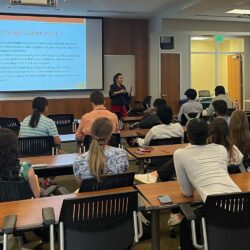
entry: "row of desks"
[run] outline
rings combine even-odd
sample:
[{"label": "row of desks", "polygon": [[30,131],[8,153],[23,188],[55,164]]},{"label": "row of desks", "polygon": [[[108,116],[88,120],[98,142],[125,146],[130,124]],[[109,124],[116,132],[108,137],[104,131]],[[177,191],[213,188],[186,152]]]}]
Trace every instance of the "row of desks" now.
[{"label": "row of desks", "polygon": [[[125,187],[127,188],[122,188],[83,193],[77,194],[73,194],[28,200],[0,203],[0,229],[3,225],[3,220],[6,215],[15,214],[17,215],[17,230],[24,230],[38,228],[43,226],[42,217],[42,208],[47,207],[54,207],[56,219],[58,221],[63,200],[70,198],[82,198],[92,196],[110,194],[114,193],[127,192],[133,190],[133,187]],[[135,187],[141,195],[146,209],[152,211],[152,221],[151,225],[152,229],[152,249],[154,250],[159,249],[159,211],[162,209],[167,209],[175,207],[182,203],[201,203],[201,199],[196,192],[193,197],[185,197],[181,192],[178,184],[175,180],[171,182],[164,182],[160,183],[136,185]],[[231,175],[232,178],[242,191],[250,191],[250,173],[241,173],[239,174]],[[166,195],[167,193],[172,199],[173,203],[165,206],[162,206],[157,199],[157,195]]]},{"label": "row of desks", "polygon": [[[135,129],[133,130],[121,130],[120,133],[120,137],[123,138],[128,138],[143,137],[148,133],[149,129]],[[76,142],[75,134],[66,134],[64,135],[59,135],[60,138],[62,143],[75,142]]]},{"label": "row of desks", "polygon": [[[53,176],[68,175],[73,173],[72,167],[73,163],[78,155],[76,152],[72,154],[65,154],[57,155],[41,156],[21,158],[20,160],[24,162],[28,162],[33,165],[42,164],[46,164],[46,166],[34,167],[36,174],[40,177]],[[128,148],[126,149],[130,155],[129,157],[131,160],[138,159],[140,164],[140,168],[143,168],[144,159],[150,158],[154,158],[168,156],[172,156],[175,151],[176,150],[187,146],[187,144],[173,144],[175,145],[153,146],[152,148],[153,150],[142,155],[137,155],[138,148]]]}]

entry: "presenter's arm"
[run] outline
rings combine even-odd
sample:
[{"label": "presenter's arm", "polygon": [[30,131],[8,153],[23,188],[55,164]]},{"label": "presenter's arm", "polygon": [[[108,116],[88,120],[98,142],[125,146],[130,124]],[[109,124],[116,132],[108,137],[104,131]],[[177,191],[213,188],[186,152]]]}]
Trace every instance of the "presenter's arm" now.
[{"label": "presenter's arm", "polygon": [[109,97],[112,98],[112,97],[120,94],[124,94],[128,92],[126,91],[128,90],[124,89],[117,91],[115,91],[115,89],[113,85],[111,85],[110,88],[109,93]]}]

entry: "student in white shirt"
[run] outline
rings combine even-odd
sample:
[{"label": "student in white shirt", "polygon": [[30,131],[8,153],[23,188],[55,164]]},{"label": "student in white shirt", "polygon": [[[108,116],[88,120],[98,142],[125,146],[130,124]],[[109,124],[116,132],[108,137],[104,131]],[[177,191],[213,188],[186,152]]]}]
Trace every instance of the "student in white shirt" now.
[{"label": "student in white shirt", "polygon": [[239,166],[242,162],[243,158],[243,155],[237,147],[237,146],[233,145],[230,136],[229,128],[227,122],[222,118],[218,117],[214,119],[210,125],[209,130],[209,142],[211,143],[215,143],[223,146],[226,148],[228,155],[228,159],[227,164],[229,173],[237,173],[241,172],[239,168]]},{"label": "student in white shirt", "polygon": [[[240,188],[234,183],[227,172],[228,156],[226,148],[222,145],[218,145],[213,143],[207,145],[208,131],[208,125],[204,120],[194,119],[189,122],[187,128],[187,132],[189,140],[191,144],[183,149],[178,149],[174,154],[174,163],[176,172],[177,180],[184,195],[189,197],[193,195],[194,189],[198,192],[204,203],[208,195],[226,193],[241,192]],[[192,244],[192,240],[189,226],[186,220],[182,220],[180,228],[180,245],[182,250],[186,250],[195,249]]]},{"label": "student in white shirt", "polygon": [[174,163],[178,182],[184,195],[189,196],[193,196],[193,189],[195,188],[200,195],[203,201],[205,201],[208,195],[224,193],[239,192],[240,190],[230,177],[227,171],[228,159],[228,154],[226,149],[223,145],[219,145],[212,143],[207,145],[208,131],[208,125],[204,120],[194,119],[189,122],[187,129],[187,133],[191,144],[185,148],[176,150],[174,154]]},{"label": "student in white shirt", "polygon": [[138,137],[135,141],[140,145],[138,146],[146,146],[150,145],[150,141],[154,139],[163,139],[168,138],[179,137],[183,138],[184,134],[184,131],[182,127],[179,123],[172,123],[173,112],[172,111],[171,107],[170,107],[166,105],[163,105],[158,108],[157,113],[158,116],[162,124],[152,127],[145,137],[144,139]]},{"label": "student in white shirt", "polygon": [[[202,104],[196,101],[197,93],[195,89],[187,89],[184,94],[187,97],[188,101],[189,102],[184,103],[181,107],[179,111],[178,117],[178,121],[181,122],[182,122],[182,115],[186,114],[195,113],[197,113],[199,117],[200,116],[203,110],[203,108]],[[199,118],[198,116],[197,118]]]},{"label": "student in white shirt", "polygon": [[223,86],[219,85],[220,86],[216,86],[215,91],[215,96],[212,100],[207,111],[207,116],[213,116],[214,109],[213,102],[215,102],[217,100],[224,100],[227,104],[227,108],[230,109],[234,108],[234,105],[232,100],[227,94],[226,96],[225,89]]}]

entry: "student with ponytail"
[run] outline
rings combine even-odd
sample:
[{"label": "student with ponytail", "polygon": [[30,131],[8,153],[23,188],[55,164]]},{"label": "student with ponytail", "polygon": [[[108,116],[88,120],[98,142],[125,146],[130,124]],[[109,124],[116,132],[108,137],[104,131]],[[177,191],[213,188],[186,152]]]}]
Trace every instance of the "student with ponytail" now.
[{"label": "student with ponytail", "polygon": [[61,141],[55,124],[53,120],[48,118],[46,116],[48,112],[48,101],[46,98],[42,97],[35,97],[37,98],[33,99],[32,104],[33,113],[24,119],[24,121],[22,122],[19,134],[19,137],[23,137],[44,136],[52,136],[54,137],[54,141],[56,145],[60,145]]},{"label": "student with ponytail", "polygon": [[90,146],[89,151],[79,156],[74,163],[73,166],[74,173],[79,183],[84,179],[89,178],[95,176],[98,180],[102,175],[109,174],[117,174],[122,173],[127,171],[128,167],[128,160],[126,151],[124,149],[108,146],[108,142],[112,134],[113,128],[112,122],[107,118],[101,117],[96,119],[91,128],[92,142]]}]

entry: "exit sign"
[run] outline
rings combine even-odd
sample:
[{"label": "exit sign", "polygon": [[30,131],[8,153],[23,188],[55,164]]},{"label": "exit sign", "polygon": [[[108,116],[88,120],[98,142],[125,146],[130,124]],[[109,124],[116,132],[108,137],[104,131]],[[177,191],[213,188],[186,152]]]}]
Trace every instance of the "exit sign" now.
[{"label": "exit sign", "polygon": [[224,41],[224,36],[222,35],[215,35],[214,37],[214,41],[217,43],[223,43]]}]

